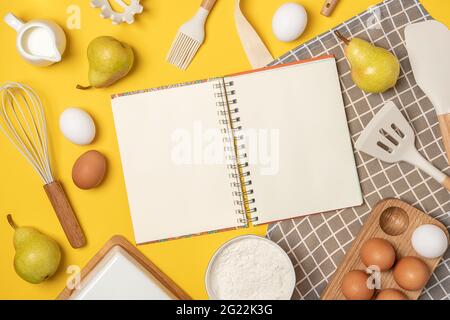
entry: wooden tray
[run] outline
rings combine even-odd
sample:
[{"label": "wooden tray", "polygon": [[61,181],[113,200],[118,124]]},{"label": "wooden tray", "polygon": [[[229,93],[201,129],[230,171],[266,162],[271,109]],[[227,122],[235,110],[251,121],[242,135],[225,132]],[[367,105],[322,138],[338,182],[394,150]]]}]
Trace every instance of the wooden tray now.
[{"label": "wooden tray", "polygon": [[[351,270],[365,270],[366,266],[362,262],[359,256],[360,249],[365,242],[372,238],[383,238],[389,241],[395,248],[397,255],[397,259],[407,256],[416,256],[423,260],[428,266],[432,273],[438,265],[442,257],[434,259],[427,259],[419,256],[414,250],[411,244],[411,236],[415,229],[421,225],[426,224],[432,224],[441,228],[446,234],[448,239],[449,235],[445,226],[435,219],[419,210],[397,199],[388,199],[377,204],[370,215],[346,256],[344,260],[336,271],[331,281],[323,293],[321,299],[324,300],[344,300],[346,299],[341,292],[341,283],[344,276]],[[382,273],[381,280],[381,289],[394,288],[398,289],[404,293],[412,300],[417,300],[422,291],[407,291],[399,287],[393,278],[392,269]]]},{"label": "wooden tray", "polygon": [[[86,278],[89,274],[113,248],[119,246],[127,252],[132,258],[136,260],[138,264],[146,270],[163,286],[176,298],[182,300],[189,300],[192,298],[185,293],[182,289],[161,271],[134,246],[123,237],[116,235],[109,240],[103,247],[88,263],[81,271],[81,281]],[[66,300],[71,298],[75,291],[75,289],[70,289],[66,287],[59,295],[56,299],[61,300]]]}]

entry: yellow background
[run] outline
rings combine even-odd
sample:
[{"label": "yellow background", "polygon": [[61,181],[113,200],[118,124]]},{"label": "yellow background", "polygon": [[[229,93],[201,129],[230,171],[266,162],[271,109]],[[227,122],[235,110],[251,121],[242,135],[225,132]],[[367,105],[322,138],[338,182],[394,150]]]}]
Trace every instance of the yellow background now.
[{"label": "yellow background", "polygon": [[[36,89],[45,105],[56,175],[63,183],[88,239],[88,246],[77,250],[71,248],[43,191],[41,181],[26,162],[4,137],[0,134],[0,299],[52,299],[63,289],[67,276],[64,272],[69,264],[83,266],[113,234],[121,234],[133,242],[133,232],[121,168],[109,98],[110,94],[233,73],[250,68],[235,30],[233,15],[234,0],[219,0],[207,23],[207,39],[188,71],[184,72],[166,64],[165,57],[178,27],[195,13],[201,0],[142,0],[145,12],[137,17],[135,24],[115,26],[99,17],[99,9],[90,8],[89,1],[35,0],[22,0],[18,1],[0,0],[0,17],[11,11],[26,21],[33,19],[52,19],[65,28],[69,45],[61,63],[45,68],[34,67],[21,59],[15,49],[15,31],[0,21],[0,83],[7,81],[21,81]],[[244,233],[265,234],[265,226],[142,246],[140,250],[194,298],[207,298],[204,286],[204,275],[209,259],[215,250],[228,239]],[[271,20],[275,9],[288,0],[244,0],[243,10],[260,34],[274,56],[278,56],[379,2],[375,0],[342,0],[331,18],[320,16],[322,0],[296,0],[307,8],[309,15],[309,24],[306,31],[299,40],[288,44],[278,42],[271,32]],[[53,278],[43,284],[33,285],[22,280],[15,274],[13,266],[14,250],[12,244],[13,231],[6,222],[6,213],[12,213],[17,224],[33,226],[56,239],[62,247],[63,257],[60,270]],[[110,35],[130,44],[135,51],[136,61],[133,71],[126,78],[109,88],[86,91],[75,90],[75,84],[87,84],[87,68],[86,49],[89,42],[99,35]],[[58,116],[64,109],[72,106],[81,107],[89,111],[96,121],[98,135],[92,146],[82,147],[71,144],[63,137],[58,128]],[[71,182],[71,168],[77,157],[89,149],[96,149],[107,155],[109,168],[108,175],[102,186],[95,190],[81,191]],[[423,4],[436,19],[450,25],[450,0],[423,0]],[[81,30],[69,30],[66,24],[69,5],[78,5],[81,9]]]}]

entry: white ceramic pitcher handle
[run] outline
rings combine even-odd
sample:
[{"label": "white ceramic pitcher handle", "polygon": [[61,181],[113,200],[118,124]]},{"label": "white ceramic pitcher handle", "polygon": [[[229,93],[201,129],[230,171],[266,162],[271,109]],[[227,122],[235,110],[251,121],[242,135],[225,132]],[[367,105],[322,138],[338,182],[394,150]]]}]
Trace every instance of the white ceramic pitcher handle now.
[{"label": "white ceramic pitcher handle", "polygon": [[4,20],[7,24],[18,32],[23,26],[25,24],[24,21],[23,21],[15,16],[15,15],[11,13],[7,13],[4,17]]}]

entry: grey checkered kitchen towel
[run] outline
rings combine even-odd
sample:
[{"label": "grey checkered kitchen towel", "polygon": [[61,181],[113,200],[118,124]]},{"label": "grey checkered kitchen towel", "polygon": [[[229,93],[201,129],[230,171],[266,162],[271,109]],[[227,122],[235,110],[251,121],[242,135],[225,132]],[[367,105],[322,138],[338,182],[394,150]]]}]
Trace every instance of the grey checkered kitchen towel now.
[{"label": "grey checkered kitchen towel", "polygon": [[[289,52],[277,60],[273,64],[285,63],[327,54],[332,54],[336,56],[348,122],[353,143],[357,140],[361,132],[380,108],[388,101],[393,100],[412,125],[416,134],[418,150],[438,167],[449,173],[435,109],[416,83],[411,68],[404,43],[404,27],[412,23],[432,19],[421,4],[416,0],[388,0],[376,6]],[[294,264],[298,280],[293,299],[318,299],[331,278],[373,207],[379,201],[386,198],[399,198],[440,220],[446,227],[450,226],[450,194],[435,181],[423,173],[407,164],[386,164],[364,154],[355,151],[356,162],[365,201],[363,206],[336,211],[285,221],[270,225],[267,237],[279,244],[288,254]],[[394,52],[401,62],[401,76],[395,88],[383,94],[366,94],[354,85],[351,79],[349,65],[344,55],[343,46],[334,34],[334,30],[338,30],[345,36],[363,38]],[[450,253],[448,250],[443,260],[436,270],[423,293],[420,299],[450,299]]]}]

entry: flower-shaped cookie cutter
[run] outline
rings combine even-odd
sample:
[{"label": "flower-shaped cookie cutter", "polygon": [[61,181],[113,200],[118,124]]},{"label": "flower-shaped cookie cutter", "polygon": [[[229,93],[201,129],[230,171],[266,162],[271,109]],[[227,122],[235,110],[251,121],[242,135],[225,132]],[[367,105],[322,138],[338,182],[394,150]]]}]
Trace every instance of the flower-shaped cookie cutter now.
[{"label": "flower-shaped cookie cutter", "polygon": [[123,12],[116,12],[111,6],[109,0],[91,0],[92,7],[101,9],[100,17],[107,19],[111,19],[113,24],[119,24],[123,22],[130,24],[134,22],[134,15],[139,14],[143,12],[143,7],[140,3],[140,0],[131,0],[129,5],[121,0],[113,0],[123,8]]}]

